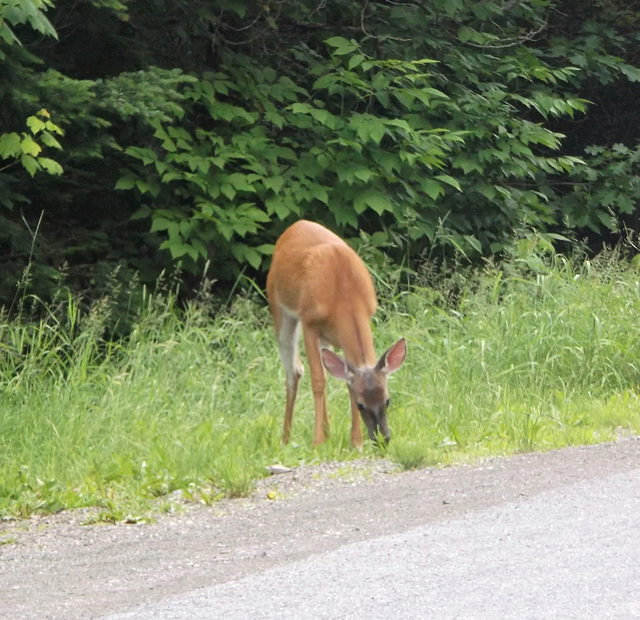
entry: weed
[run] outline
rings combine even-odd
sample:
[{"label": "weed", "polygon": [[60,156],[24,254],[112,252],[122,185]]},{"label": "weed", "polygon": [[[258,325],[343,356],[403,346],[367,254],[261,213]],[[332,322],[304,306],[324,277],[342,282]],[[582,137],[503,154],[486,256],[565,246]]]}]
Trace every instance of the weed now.
[{"label": "weed", "polygon": [[420,442],[401,437],[390,443],[387,454],[391,460],[399,465],[402,470],[418,469],[438,462],[437,457],[429,447]]}]

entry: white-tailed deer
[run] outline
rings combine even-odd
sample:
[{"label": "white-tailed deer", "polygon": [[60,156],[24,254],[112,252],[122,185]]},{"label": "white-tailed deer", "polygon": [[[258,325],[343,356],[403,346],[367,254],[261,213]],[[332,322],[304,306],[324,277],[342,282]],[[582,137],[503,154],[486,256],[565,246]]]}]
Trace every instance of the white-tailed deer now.
[{"label": "white-tailed deer", "polygon": [[[360,449],[363,443],[360,416],[364,422],[370,438],[377,442],[379,433],[389,441],[387,410],[389,403],[386,378],[403,364],[406,354],[406,342],[403,337],[376,361],[370,322],[377,305],[375,292],[371,277],[361,259],[343,240],[319,224],[302,220],[289,227],[277,241],[267,281],[267,293],[286,376],[286,403],[283,442],[289,441],[297,388],[303,369],[297,350],[300,324],[302,324],[305,347],[309,365],[315,406],[314,446],[322,443],[329,428],[325,389],[326,383],[323,364],[331,375],[346,382],[350,392],[352,415],[351,445]],[[343,350],[345,360],[325,347],[326,343]]]}]

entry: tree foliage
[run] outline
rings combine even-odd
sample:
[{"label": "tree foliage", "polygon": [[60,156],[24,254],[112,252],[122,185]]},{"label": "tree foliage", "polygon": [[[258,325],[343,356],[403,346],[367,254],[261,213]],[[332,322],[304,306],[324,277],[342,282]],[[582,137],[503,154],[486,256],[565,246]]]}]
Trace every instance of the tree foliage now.
[{"label": "tree foliage", "polygon": [[[525,235],[552,239],[587,233],[596,241],[635,221],[640,188],[638,169],[639,10],[618,0],[563,1],[537,0],[439,0],[406,2],[333,0],[326,2],[186,0],[148,4],[134,0],[0,0],[0,158],[0,260],[5,278],[0,284],[0,299],[9,300],[27,261],[33,261],[33,285],[42,292],[55,287],[61,268],[79,290],[94,290],[113,264],[123,264],[122,278],[135,269],[146,282],[174,262],[195,273],[211,260],[217,278],[228,283],[242,268],[265,269],[275,237],[292,220],[303,216],[323,222],[349,238],[373,232],[374,243],[415,260],[425,253],[459,251],[471,258],[504,252]],[[29,224],[42,218],[41,237],[34,246]]]}]

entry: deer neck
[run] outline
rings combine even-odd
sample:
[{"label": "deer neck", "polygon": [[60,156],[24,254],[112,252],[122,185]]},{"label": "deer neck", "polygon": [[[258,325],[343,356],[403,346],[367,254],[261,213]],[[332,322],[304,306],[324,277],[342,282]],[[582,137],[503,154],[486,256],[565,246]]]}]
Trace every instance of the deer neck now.
[{"label": "deer neck", "polygon": [[364,313],[353,312],[349,314],[349,319],[340,324],[338,334],[338,345],[344,353],[345,358],[354,368],[370,367],[375,365],[376,361],[369,316]]}]

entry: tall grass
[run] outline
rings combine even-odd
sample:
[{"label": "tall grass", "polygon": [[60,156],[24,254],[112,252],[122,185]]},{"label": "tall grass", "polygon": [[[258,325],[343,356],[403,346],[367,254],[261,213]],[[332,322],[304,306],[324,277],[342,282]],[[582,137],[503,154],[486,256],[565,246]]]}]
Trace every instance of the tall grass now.
[{"label": "tall grass", "polygon": [[[517,262],[484,271],[458,287],[455,304],[423,306],[409,293],[414,311],[405,316],[409,333],[413,333],[411,364],[410,388],[405,395],[403,412],[396,417],[395,433],[409,445],[409,453],[416,452],[415,444],[426,448],[427,459],[448,462],[481,455],[526,451],[609,440],[624,428],[637,433],[640,423],[638,392],[640,377],[640,275],[614,252],[578,266],[558,256],[549,266],[538,264],[535,272]],[[402,461],[403,440],[390,447]],[[421,336],[416,342],[414,327]],[[450,288],[438,297],[447,297]]]},{"label": "tall grass", "polygon": [[[145,295],[142,309],[132,317],[129,334],[115,342],[106,336],[111,317],[108,296],[83,313],[71,296],[57,301],[55,307],[40,306],[41,320],[0,318],[0,514],[24,515],[82,506],[96,506],[102,518],[121,519],[145,514],[154,498],[167,506],[174,490],[195,501],[214,502],[218,497],[244,495],[271,462],[293,465],[327,459],[358,458],[349,448],[348,397],[343,383],[328,380],[332,432],[327,444],[312,450],[313,406],[307,377],[302,383],[294,421],[292,443],[285,447],[280,442],[284,400],[284,380],[267,311],[262,301],[239,296],[228,309],[213,314],[209,302],[201,300],[178,312],[172,293]],[[390,379],[392,441],[386,454],[405,468],[613,439],[619,431],[636,432],[640,429],[639,381],[640,377],[640,275],[614,253],[594,262],[573,262],[557,257],[532,269],[515,261],[498,268],[453,274],[427,286],[423,278],[408,291],[396,288],[391,277],[381,275],[382,306],[374,327],[379,351],[403,334],[409,341],[409,355],[404,367]],[[382,454],[369,444],[364,453]]]}]

